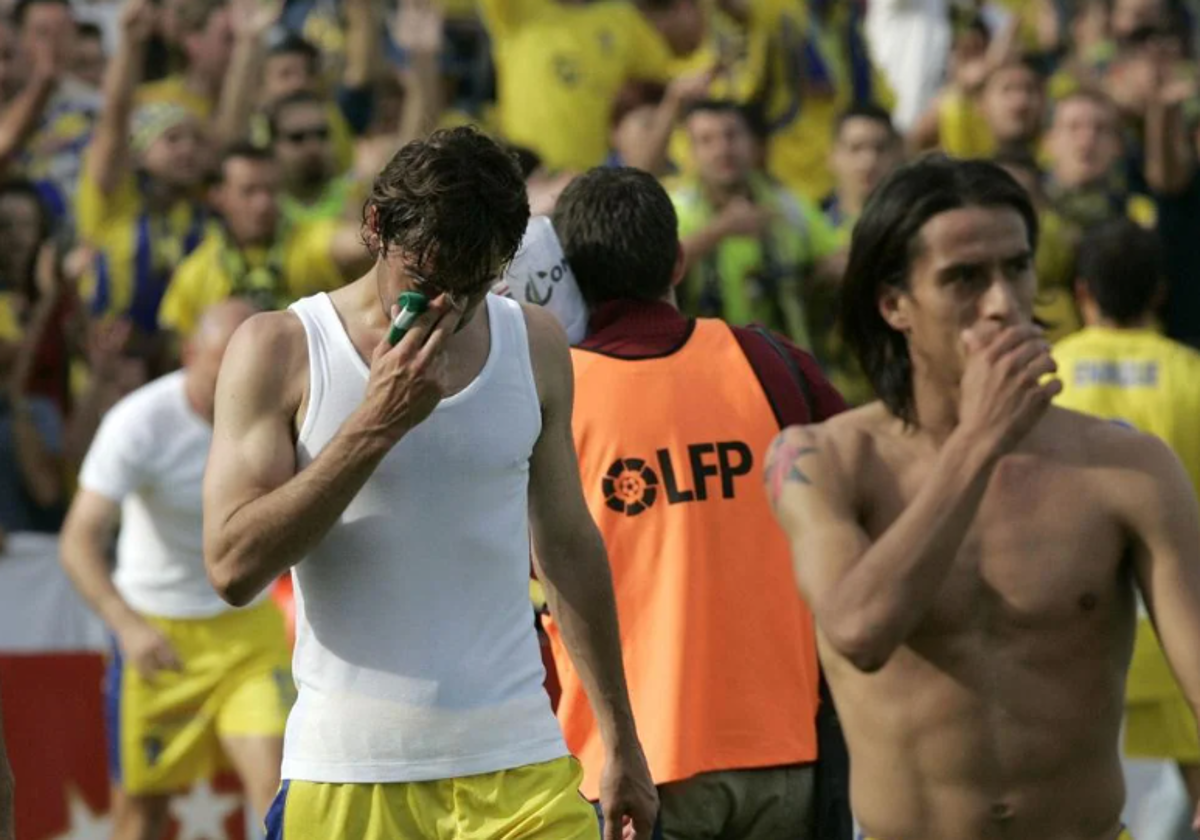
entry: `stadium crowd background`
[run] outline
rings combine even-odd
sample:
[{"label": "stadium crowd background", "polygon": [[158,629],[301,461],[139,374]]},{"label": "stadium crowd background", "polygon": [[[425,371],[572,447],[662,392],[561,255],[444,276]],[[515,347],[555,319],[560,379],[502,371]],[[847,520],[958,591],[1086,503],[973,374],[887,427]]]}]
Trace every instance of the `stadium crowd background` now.
[{"label": "stadium crowd background", "polygon": [[853,224],[874,184],[906,158],[932,150],[995,159],[1027,187],[1041,213],[1037,314],[1057,340],[1082,328],[1075,292],[1080,242],[1095,228],[1125,216],[1158,234],[1163,259],[1146,258],[1147,284],[1161,267],[1167,283],[1154,326],[1182,343],[1200,346],[1200,174],[1199,5],[1186,0],[642,0],[480,0],[23,0],[0,3],[0,563],[5,533],[58,531],[71,496],[77,470],[101,417],[121,396],[179,365],[179,348],[207,306],[236,294],[272,309],[354,278],[372,263],[360,233],[362,203],[371,179],[398,146],[439,126],[472,123],[512,144],[525,170],[533,213],[547,214],[570,178],[594,166],[633,165],[661,177],[676,205],[689,272],[677,291],[684,312],[770,326],[812,352],[850,404],[867,402],[871,391],[837,336],[838,284]]}]

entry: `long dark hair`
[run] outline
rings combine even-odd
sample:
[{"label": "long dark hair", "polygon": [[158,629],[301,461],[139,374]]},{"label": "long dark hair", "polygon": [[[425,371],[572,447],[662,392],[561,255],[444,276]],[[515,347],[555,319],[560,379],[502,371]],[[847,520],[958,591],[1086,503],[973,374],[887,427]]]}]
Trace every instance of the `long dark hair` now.
[{"label": "long dark hair", "polygon": [[912,380],[912,366],[906,337],[886,323],[879,310],[880,292],[886,285],[907,290],[912,262],[920,245],[919,234],[924,225],[937,214],[969,206],[1012,208],[1025,220],[1031,250],[1036,248],[1038,233],[1037,214],[1026,191],[1003,168],[984,160],[959,160],[933,154],[898,168],[874,191],[854,229],[842,291],[840,320],[846,344],[853,350],[878,396],[892,413],[910,425],[916,422]]}]

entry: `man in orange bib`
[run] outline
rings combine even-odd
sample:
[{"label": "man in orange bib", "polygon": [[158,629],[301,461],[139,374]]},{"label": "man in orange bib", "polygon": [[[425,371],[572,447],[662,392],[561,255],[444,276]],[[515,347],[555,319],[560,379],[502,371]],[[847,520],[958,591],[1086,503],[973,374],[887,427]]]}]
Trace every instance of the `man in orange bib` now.
[{"label": "man in orange bib", "polygon": [[[845,408],[810,356],[768,333],[731,327],[715,319],[686,319],[673,305],[673,287],[685,270],[671,200],[653,177],[632,168],[589,171],[562,192],[552,221],[591,313],[588,336],[573,351],[576,388],[573,426],[585,496],[608,548],[620,618],[622,648],[632,704],[654,780],[660,789],[662,833],[666,840],[725,836],[751,840],[812,837],[818,674],[812,616],[796,592],[786,538],[773,522],[760,476],[769,441],[786,422],[823,420]],[[578,673],[568,660],[553,615],[546,621],[563,689],[557,712],[569,747],[585,766],[584,795],[596,799],[603,757],[602,742]]]}]

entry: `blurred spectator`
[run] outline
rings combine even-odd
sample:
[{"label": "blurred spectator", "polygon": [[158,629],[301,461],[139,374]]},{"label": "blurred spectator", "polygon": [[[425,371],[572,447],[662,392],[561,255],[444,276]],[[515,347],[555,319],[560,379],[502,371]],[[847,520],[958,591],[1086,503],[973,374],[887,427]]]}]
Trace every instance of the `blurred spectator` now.
[{"label": "blurred spectator", "polygon": [[38,190],[27,180],[0,181],[0,311],[0,320],[9,323],[8,331],[0,328],[0,367],[13,362],[24,344],[28,341],[27,369],[21,372],[22,387],[27,395],[44,398],[52,403],[61,415],[66,415],[70,406],[69,378],[70,336],[76,306],[72,287],[60,265],[57,243],[51,239],[51,218]]},{"label": "blurred spectator", "polygon": [[784,334],[803,348],[811,347],[802,300],[804,285],[815,274],[835,278],[840,271],[837,236],[814,204],[771,182],[754,167],[760,149],[744,111],[732,102],[705,101],[693,106],[685,122],[697,175],[683,181],[671,194],[678,216],[687,274],[677,290],[682,311],[692,315],[722,318],[735,326],[758,322]]},{"label": "blurred spectator", "polygon": [[173,100],[148,102],[135,109],[135,93],[149,38],[155,26],[158,11],[152,0],[129,0],[123,8],[121,41],[104,81],[106,103],[89,149],[77,199],[79,234],[97,253],[95,269],[82,291],[92,315],[128,317],[142,338],[158,333],[160,305],[175,267],[198,245],[204,236],[206,213],[199,199],[206,136],[195,112]]},{"label": "blurred spectator", "polygon": [[445,47],[445,20],[437,5],[426,0],[400,0],[391,24],[393,42],[404,50],[405,64],[382,77],[375,87],[370,122],[357,146],[354,170],[356,177],[364,184],[370,184],[399,148],[411,141],[422,138],[439,125],[444,117],[445,81],[440,69]]},{"label": "blurred spectator", "polygon": [[[753,3],[748,0],[722,0],[716,4],[706,45],[686,66],[693,71],[716,70],[709,98],[733,100],[757,113],[766,136],[764,169],[793,192],[817,202],[834,187],[826,164],[837,114],[850,105],[878,101],[889,107],[894,100],[885,80],[872,61],[862,33],[861,4],[852,0],[824,0],[814,3],[786,0]],[[678,138],[674,151],[681,170],[692,171],[685,138]]]},{"label": "blurred spectator", "polygon": [[1002,167],[1029,193],[1039,218],[1038,239],[1035,256],[1035,271],[1038,282],[1038,291],[1034,301],[1034,316],[1043,326],[1049,339],[1054,342],[1078,329],[1082,323],[1075,304],[1074,287],[1076,259],[1081,233],[1077,226],[1068,222],[1051,207],[1043,187],[1041,171],[1030,153],[1010,152],[997,155],[993,160]]},{"label": "blurred spectator", "polygon": [[270,116],[272,148],[282,174],[281,212],[287,224],[293,224],[346,217],[348,208],[355,204],[360,208],[365,195],[351,174],[337,172],[328,107],[320,97],[303,90],[284,97],[273,106]]},{"label": "blurred spectator", "polygon": [[17,30],[17,60],[12,66],[14,80],[22,92],[5,114],[4,125],[11,119],[20,126],[3,139],[10,144],[4,152],[17,155],[16,171],[37,182],[56,220],[69,218],[69,198],[74,195],[81,167],[81,159],[102,104],[98,92],[68,73],[74,48],[75,26],[67,0],[18,0],[13,17]]},{"label": "blurred spectator", "polygon": [[232,8],[236,42],[218,121],[219,136],[227,142],[249,139],[264,148],[273,142],[269,116],[281,101],[303,92],[319,98],[325,107],[337,171],[348,171],[354,163],[354,132],[363,130],[369,120],[372,71],[376,63],[379,36],[377,16],[369,0],[348,0],[344,6],[350,22],[349,40],[352,46],[341,82],[336,87],[336,103],[330,94],[322,69],[322,55],[314,45],[293,34],[272,30],[282,7],[282,0],[274,0],[264,5],[251,0],[234,0]]},{"label": "blurred spectator", "polygon": [[834,130],[834,141],[829,163],[835,182],[835,188],[822,199],[821,208],[828,221],[836,231],[841,247],[848,247],[851,231],[867,199],[876,186],[902,161],[902,143],[887,111],[879,106],[870,103],[850,107],[840,114]]},{"label": "blurred spectator", "polygon": [[211,228],[203,243],[177,268],[162,304],[159,320],[185,338],[190,335],[203,311],[230,296],[245,297],[264,310],[282,308],[301,297],[335,289],[347,279],[369,268],[373,260],[362,240],[360,224],[327,220],[291,225],[282,218],[279,206],[281,174],[279,165],[270,152],[246,143],[227,149],[219,169],[219,182],[212,190],[211,200],[222,221]]},{"label": "blurred spectator", "polygon": [[102,86],[107,62],[107,58],[102,31],[95,23],[78,23],[76,29],[75,46],[72,58],[71,71],[75,77],[98,91]]},{"label": "blurred spectator", "polygon": [[183,64],[178,71],[161,80],[144,84],[137,90],[137,104],[169,103],[185,107],[207,126],[214,119],[232,57],[234,36],[227,0],[180,0],[172,6],[173,22],[182,52]]},{"label": "blurred spectator", "polygon": [[672,56],[688,55],[700,45],[704,32],[704,18],[698,0],[643,0],[639,3],[605,2],[571,6],[542,0],[483,0],[482,9],[493,43],[498,81],[498,103],[501,129],[507,140],[536,151],[548,168],[580,171],[602,164],[608,154],[610,114],[622,87],[631,80],[668,82]]},{"label": "blurred spectator", "polygon": [[669,158],[671,141],[679,120],[693,104],[703,99],[716,74],[715,67],[700,72],[677,77],[666,85],[651,83],[631,83],[621,92],[614,107],[611,132],[611,151],[604,165],[633,167],[658,175],[665,175],[675,169]]},{"label": "blurred spectator", "polygon": [[[62,523],[67,501],[66,470],[63,458],[63,422],[61,412],[52,400],[39,396],[29,396],[29,379],[47,327],[52,323],[57,306],[56,295],[45,293],[34,307],[25,331],[7,365],[0,367],[0,382],[5,383],[0,395],[0,529],[7,532],[26,531],[57,533]],[[53,246],[46,244],[40,262],[54,264]]]},{"label": "blurred spectator", "polygon": [[[1097,228],[1085,241],[1081,253],[1077,291],[1087,327],[1056,345],[1054,351],[1064,389],[1055,402],[1066,407],[1120,422],[1163,439],[1178,456],[1194,485],[1200,490],[1200,442],[1195,433],[1196,418],[1200,415],[1200,353],[1167,339],[1156,332],[1157,311],[1165,300],[1165,257],[1159,237],[1126,219],[1116,219]],[[1139,600],[1139,621],[1126,692],[1124,751],[1130,757],[1178,762],[1191,802],[1200,801],[1200,749],[1195,716],[1168,667],[1144,604]]]},{"label": "blurred spectator", "polygon": [[1066,96],[1056,104],[1046,145],[1049,166],[1046,190],[1051,205],[1066,220],[1085,230],[1112,219],[1124,216],[1128,211],[1130,192],[1127,175],[1122,166],[1123,143],[1119,128],[1119,115],[1113,102],[1104,94],[1087,89],[1080,89]]},{"label": "blurred spectator", "polygon": [[[874,105],[862,105],[849,108],[840,115],[836,130],[830,167],[837,185],[822,203],[821,209],[836,235],[839,248],[848,248],[853,228],[868,198],[875,188],[902,160],[902,142],[886,110]],[[838,318],[841,275],[808,284],[805,290],[805,301],[813,353],[821,364],[827,377],[850,406],[862,405],[874,399],[874,392],[853,355],[842,341]]]},{"label": "blurred spectator", "polygon": [[872,56],[886,77],[896,96],[896,104],[892,116],[899,131],[906,133],[912,129],[918,119],[935,101],[942,84],[952,42],[949,0],[871,0],[866,5],[865,30]]}]

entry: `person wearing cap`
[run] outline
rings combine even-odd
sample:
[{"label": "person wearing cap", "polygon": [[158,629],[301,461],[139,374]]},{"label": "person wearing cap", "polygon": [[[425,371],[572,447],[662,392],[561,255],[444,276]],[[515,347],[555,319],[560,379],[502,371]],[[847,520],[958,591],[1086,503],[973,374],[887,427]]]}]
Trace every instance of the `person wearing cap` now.
[{"label": "person wearing cap", "polygon": [[76,202],[81,237],[99,256],[82,290],[93,315],[127,317],[141,335],[152,336],[158,332],[158,310],[173,270],[204,238],[206,215],[200,199],[203,142],[202,127],[195,115],[181,104],[155,101],[135,108],[135,91],[149,38],[155,27],[156,9],[149,0],[132,0],[123,8],[121,43],[105,75],[104,91],[106,102],[86,157]]},{"label": "person wearing cap", "polygon": [[[795,585],[787,538],[773,523],[762,478],[769,442],[785,425],[823,421],[846,407],[810,355],[762,328],[731,326],[716,318],[685,318],[675,304],[674,288],[685,276],[685,259],[671,198],[653,176],[633,168],[599,168],[579,177],[561,193],[553,215],[554,230],[591,314],[587,336],[572,350],[575,390],[573,429],[585,499],[608,548],[620,623],[621,647],[633,711],[661,802],[662,836],[676,840],[719,837],[762,840],[815,838],[819,676],[813,620]],[[600,792],[603,753],[598,722],[582,690],[586,676],[564,654],[561,619],[552,606],[546,621],[562,690],[557,712],[568,747],[584,766],[583,794],[594,801]]]}]

